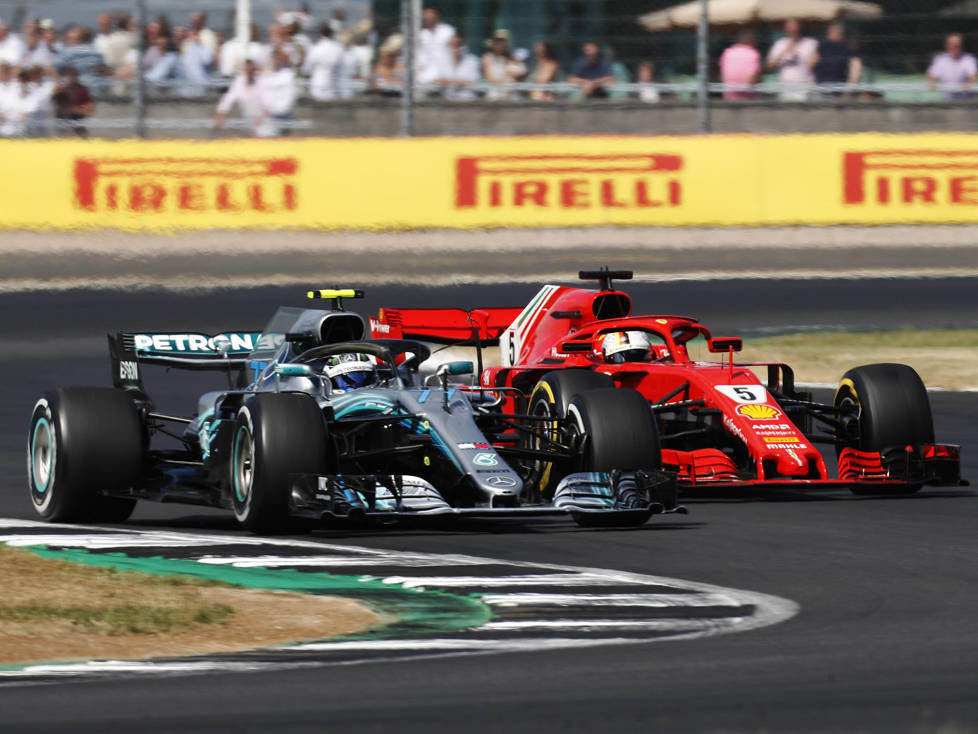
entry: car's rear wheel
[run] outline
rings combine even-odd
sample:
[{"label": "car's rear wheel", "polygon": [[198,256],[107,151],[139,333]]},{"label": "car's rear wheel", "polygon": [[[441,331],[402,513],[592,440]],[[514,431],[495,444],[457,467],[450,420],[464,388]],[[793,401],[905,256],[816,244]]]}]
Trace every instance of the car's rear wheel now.
[{"label": "car's rear wheel", "polygon": [[269,393],[255,395],[238,411],[232,436],[230,474],[230,486],[232,505],[236,518],[241,525],[256,533],[280,532],[288,528],[289,502],[291,487],[290,474],[325,474],[327,467],[326,430],[322,412],[314,399],[300,394]]},{"label": "car's rear wheel", "polygon": [[[856,367],[845,373],[836,392],[834,405],[842,410],[841,425],[837,432],[837,451],[850,447],[861,451],[878,452],[894,447],[917,446],[934,442],[934,429],[930,405],[925,386],[916,371],[907,365],[886,363]],[[892,494],[895,490],[891,487],[858,487],[851,490],[857,494]],[[908,494],[917,491],[920,485],[909,485],[898,490]]]},{"label": "car's rear wheel", "polygon": [[[583,369],[570,369],[550,372],[542,376],[531,393],[528,405],[528,414],[547,420],[535,421],[529,426],[540,436],[528,436],[523,445],[536,450],[547,450],[553,442],[560,440],[560,423],[567,415],[568,406],[577,394],[587,390],[599,388],[612,388],[614,383],[607,375]],[[572,470],[573,461],[550,461],[536,458],[526,463],[529,481],[541,496],[549,495],[562,477]]]},{"label": "car's rear wheel", "polygon": [[136,501],[132,499],[106,496],[104,492],[124,492],[137,482],[142,468],[144,452],[144,427],[134,402],[125,392],[110,388],[69,387],[46,393],[35,405],[30,422],[27,451],[28,484],[33,507],[43,519],[54,522],[122,522],[130,516]]}]

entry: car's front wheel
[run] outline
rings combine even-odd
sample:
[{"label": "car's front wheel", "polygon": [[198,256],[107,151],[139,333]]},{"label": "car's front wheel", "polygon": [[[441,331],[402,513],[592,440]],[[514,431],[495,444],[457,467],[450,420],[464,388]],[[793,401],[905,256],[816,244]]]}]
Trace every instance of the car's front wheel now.
[{"label": "car's front wheel", "polygon": [[242,526],[256,533],[269,533],[283,531],[288,526],[289,500],[291,488],[290,474],[325,474],[327,467],[326,430],[322,412],[314,399],[302,394],[268,393],[255,395],[239,410],[232,433],[230,475],[231,500],[236,519]]},{"label": "car's front wheel", "polygon": [[656,423],[648,402],[642,394],[631,388],[599,388],[585,391],[572,398],[568,407],[568,421],[584,438],[579,466],[581,471],[627,471],[660,469],[662,464],[661,450]]},{"label": "car's front wheel", "polygon": [[[890,448],[934,443],[934,428],[928,396],[923,382],[915,370],[907,365],[888,363],[858,366],[845,373],[835,394],[834,405],[840,411],[840,423],[836,437],[838,450],[848,447],[867,452],[880,452]],[[855,494],[894,493],[893,487],[878,487],[864,486],[852,489]],[[919,489],[919,485],[909,485],[902,492],[913,492]]]},{"label": "car's front wheel", "polygon": [[[561,421],[566,418],[568,407],[575,396],[583,391],[598,388],[611,388],[615,385],[607,375],[584,369],[554,370],[542,376],[532,390],[528,403],[528,413],[537,419],[531,426],[534,432],[525,437],[524,444],[527,448],[546,451],[561,438],[559,428]],[[537,459],[527,462],[527,472],[529,481],[541,495],[552,493],[555,486],[572,468],[573,462]]]}]

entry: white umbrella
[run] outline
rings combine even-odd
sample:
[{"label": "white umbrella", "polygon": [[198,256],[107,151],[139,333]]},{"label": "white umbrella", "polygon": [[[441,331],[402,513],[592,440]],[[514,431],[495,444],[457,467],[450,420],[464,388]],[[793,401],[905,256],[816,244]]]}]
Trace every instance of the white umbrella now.
[{"label": "white umbrella", "polygon": [[[708,0],[708,11],[710,26],[746,25],[759,22],[776,23],[792,18],[810,22],[829,22],[840,18],[855,19],[870,19],[882,16],[882,8],[876,3],[849,0]],[[680,28],[696,28],[700,20],[700,0],[694,0],[671,8],[645,14],[639,17],[640,24],[650,31],[662,31]]]}]

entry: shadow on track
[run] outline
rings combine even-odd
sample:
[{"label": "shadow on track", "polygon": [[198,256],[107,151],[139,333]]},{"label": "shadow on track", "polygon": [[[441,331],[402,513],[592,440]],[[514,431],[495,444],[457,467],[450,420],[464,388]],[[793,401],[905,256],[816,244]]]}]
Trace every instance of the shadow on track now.
[{"label": "shadow on track", "polygon": [[882,501],[919,501],[971,497],[978,497],[978,491],[967,489],[955,489],[941,488],[910,494],[858,495],[852,494],[847,491],[829,490],[780,489],[776,490],[726,493],[722,496],[710,494],[706,491],[683,495],[680,500],[690,506],[710,504],[736,504],[759,503]]},{"label": "shadow on track", "polygon": [[[426,536],[479,535],[517,535],[628,532],[632,533],[689,530],[706,527],[708,523],[692,521],[670,522],[654,521],[635,527],[587,528],[578,526],[570,522],[544,522],[526,523],[484,519],[418,518],[385,525],[375,525],[362,527],[326,526],[312,522],[297,521],[283,537],[292,537],[314,539],[388,538]],[[132,521],[115,527],[132,529],[181,531],[186,530],[208,531],[236,535],[251,535],[239,527],[232,517],[204,516],[189,516],[170,519],[147,519]]]}]

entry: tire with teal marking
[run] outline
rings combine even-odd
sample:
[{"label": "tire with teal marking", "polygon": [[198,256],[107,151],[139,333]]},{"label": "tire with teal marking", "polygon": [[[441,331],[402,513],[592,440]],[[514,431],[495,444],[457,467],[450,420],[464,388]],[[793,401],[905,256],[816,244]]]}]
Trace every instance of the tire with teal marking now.
[{"label": "tire with teal marking", "polygon": [[300,394],[276,393],[260,393],[251,398],[238,412],[232,434],[229,473],[230,500],[237,520],[242,526],[256,533],[271,533],[283,531],[288,527],[292,474],[327,474],[327,435],[322,411],[313,398]]},{"label": "tire with teal marking", "polygon": [[135,499],[107,496],[106,493],[124,493],[138,482],[143,463],[145,431],[138,410],[126,392],[110,388],[63,388],[46,394],[35,404],[29,427],[27,445],[27,471],[30,496],[34,509],[43,519],[54,522],[120,522],[129,517],[135,505]]}]

